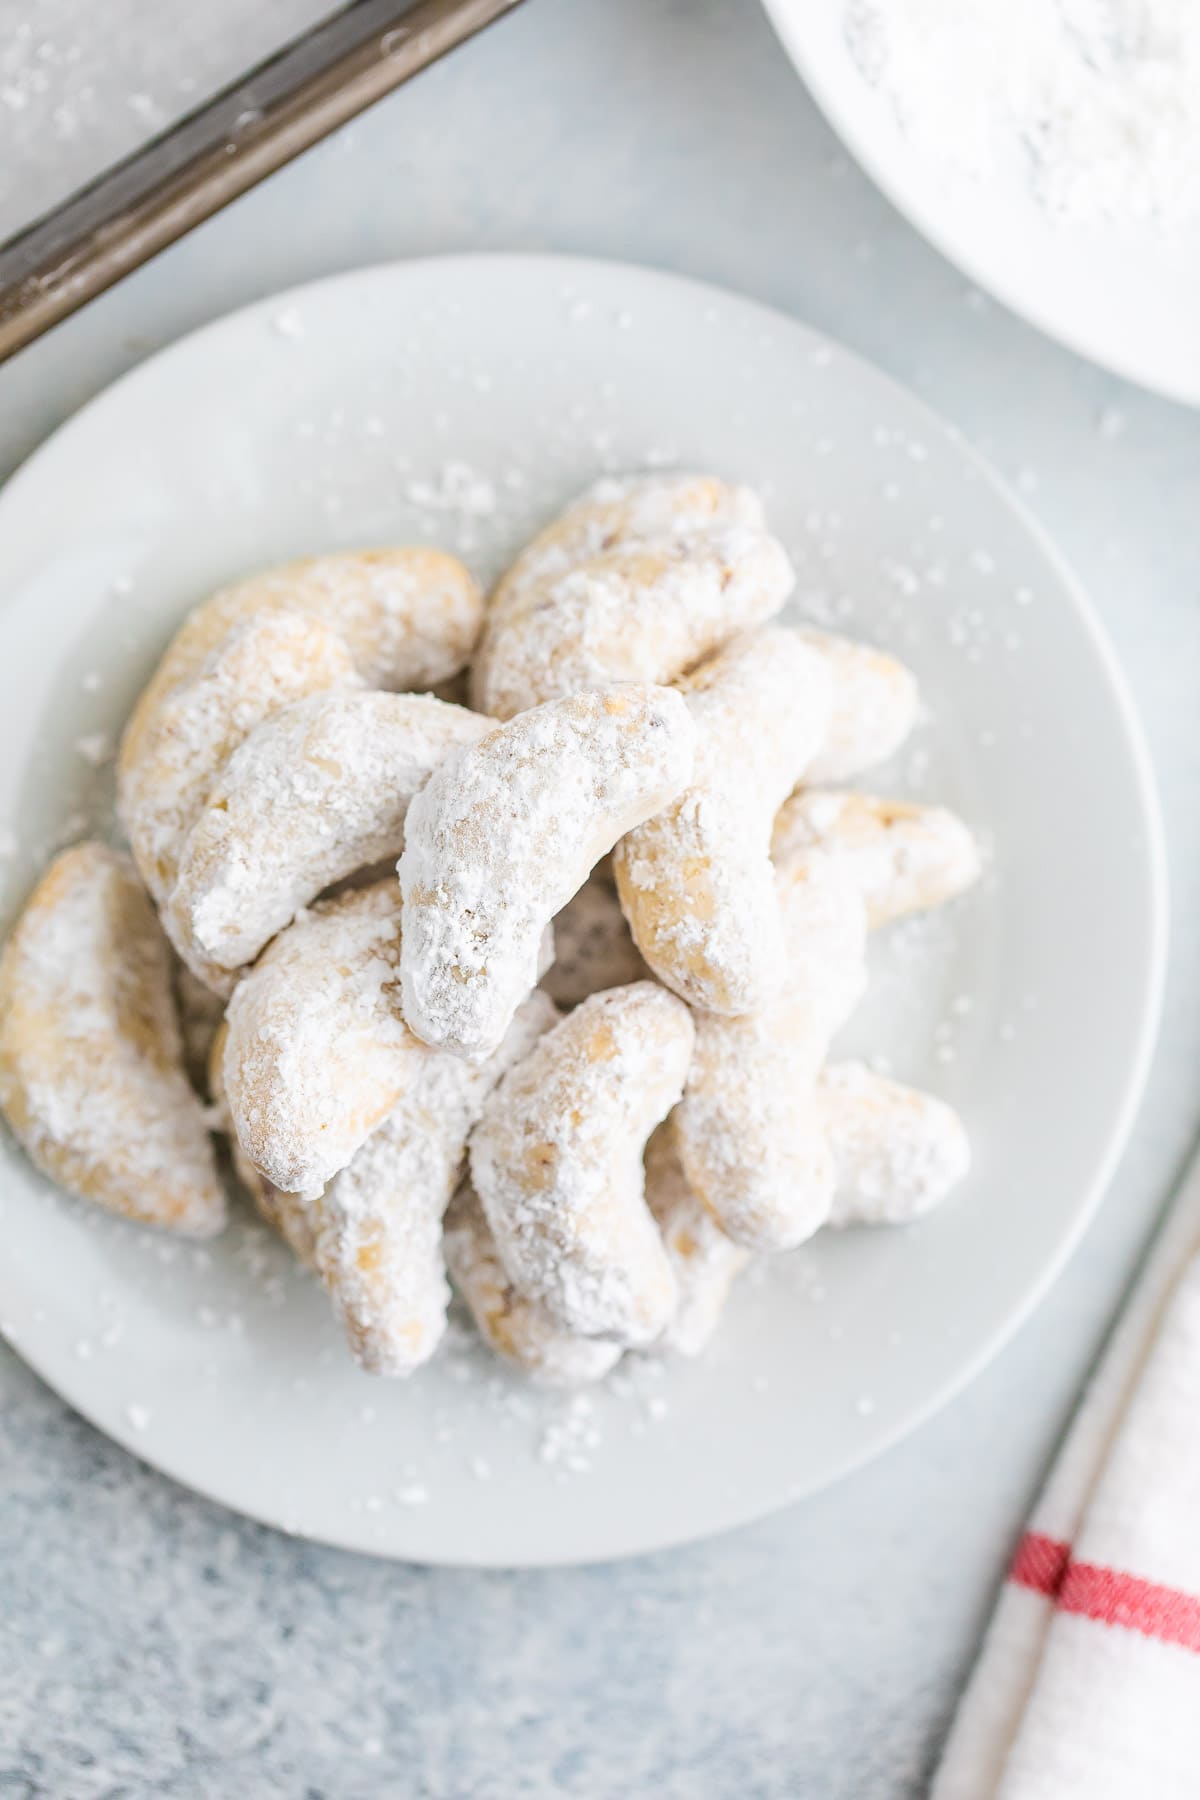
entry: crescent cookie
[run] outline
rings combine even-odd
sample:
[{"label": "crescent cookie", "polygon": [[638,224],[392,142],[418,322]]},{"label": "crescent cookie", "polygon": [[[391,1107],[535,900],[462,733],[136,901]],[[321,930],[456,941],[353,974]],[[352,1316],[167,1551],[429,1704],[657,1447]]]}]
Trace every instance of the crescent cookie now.
[{"label": "crescent cookie", "polygon": [[135,740],[171,688],[195,675],[213,650],[246,620],[266,612],[298,613],[332,627],[344,641],[354,667],[368,686],[398,691],[429,687],[452,676],[469,658],[482,624],[483,602],[476,583],[462,563],[445,552],[420,546],[340,552],[313,556],[268,569],[217,592],[190,613],[174,637],[137,705],[129,729]]},{"label": "crescent cookie", "polygon": [[939,1099],[876,1074],[860,1062],[845,1062],[828,1066],[818,1083],[818,1101],[835,1164],[835,1192],[829,1223],[833,1226],[899,1224],[922,1216],[937,1206],[970,1170],[970,1147],[962,1122],[952,1108]]},{"label": "crescent cookie", "polygon": [[235,624],[192,673],[160,692],[155,704],[140,703],[123,734],[117,772],[117,810],[141,874],[156,902],[163,903],[174,885],[182,846],[206,799],[215,775],[248,732],[281,708],[315,691],[361,685],[345,640],[332,624],[302,614],[268,611]]},{"label": "crescent cookie", "polygon": [[437,550],[410,549],[334,553],[282,565],[218,592],[189,615],[168,647],[125,728],[118,763],[118,812],[140,872],[156,902],[163,904],[174,882],[181,846],[221,766],[250,730],[289,702],[325,689],[365,685],[392,690],[427,686],[452,674],[466,662],[482,622],[482,598],[464,565]]},{"label": "crescent cookie", "polygon": [[448,753],[487,731],[493,722],[431,696],[370,691],[316,694],[291,704],[257,727],[234,752],[215,781],[186,841],[165,914],[173,937],[190,958],[231,972],[252,961],[265,944],[319,893],[355,871],[399,854],[410,800]]},{"label": "crescent cookie", "polygon": [[368,1371],[388,1376],[406,1376],[430,1358],[443,1336],[448,1296],[442,1242],[442,1217],[463,1171],[468,1137],[496,1081],[555,1023],[557,1012],[546,996],[535,991],[520,1007],[498,1052],[484,1064],[421,1047],[410,1082],[386,1119],[309,1208],[313,1217],[313,1264],[328,1290],[357,1362]]},{"label": "crescent cookie", "polygon": [[773,854],[780,860],[817,844],[833,850],[845,863],[866,903],[870,927],[875,928],[913,912],[937,907],[963,894],[978,880],[981,870],[980,851],[967,825],[947,808],[910,804],[861,793],[803,787],[782,805],[774,821]]},{"label": "crescent cookie", "polygon": [[148,898],[128,860],[98,843],[82,843],[60,854],[37,885],[0,959],[0,1108],[36,1167],[70,1191],[126,1218],[203,1238],[222,1229],[226,1201],[216,1171],[203,1109],[184,1072],[182,1047],[172,992],[170,952]]},{"label": "crescent cookie", "polygon": [[841,783],[893,755],[915,725],[920,707],[917,683],[911,671],[896,658],[870,645],[805,626],[800,633],[811,648],[826,660],[832,679],[832,714],[825,742],[805,772],[806,780],[813,783]]},{"label": "crescent cookie", "polygon": [[324,1283],[357,1362],[370,1372],[390,1376],[406,1376],[430,1358],[443,1335],[448,1294],[442,1250],[442,1216],[463,1168],[469,1134],[494,1083],[558,1018],[548,997],[535,991],[519,1010],[498,1054],[478,1065],[418,1045],[411,1078],[393,1109],[322,1192],[307,1198],[277,1188],[251,1162],[232,1127],[224,1085],[226,1027],[214,1047],[211,1087],[229,1130],[235,1170],[262,1215]]},{"label": "crescent cookie", "polygon": [[750,1260],[750,1252],[724,1234],[706,1206],[697,1198],[683,1172],[670,1124],[657,1127],[649,1139],[645,1154],[646,1201],[660,1231],[667,1256],[675,1274],[678,1293],[677,1306],[659,1341],[659,1347],[687,1356],[699,1355],[711,1339],[719,1323],[732,1283]]},{"label": "crescent cookie", "polygon": [[499,1258],[494,1239],[478,1199],[469,1181],[464,1181],[446,1213],[444,1228],[445,1259],[453,1284],[465,1302],[483,1341],[500,1357],[522,1370],[541,1386],[574,1387],[603,1379],[623,1355],[621,1345],[603,1339],[585,1337],[564,1330],[541,1304],[522,1295],[511,1283]]},{"label": "crescent cookie", "polygon": [[620,836],[671,800],[691,778],[695,729],[683,699],[675,691],[655,686],[633,685],[563,698],[519,715],[446,759],[410,805],[399,872],[403,901],[402,972],[404,1017],[424,1041],[468,1055],[487,1055],[498,1045],[517,1005],[538,978],[537,955],[547,924],[581,886],[596,863]]},{"label": "crescent cookie", "polygon": [[249,1160],[281,1191],[313,1196],[345,1165],[398,1102],[422,1048],[404,1022],[398,1009],[399,907],[394,881],[385,880],[317,905],[282,932],[236,987],[227,1009],[222,1081],[234,1130]]},{"label": "crescent cookie", "polygon": [[278,1189],[251,1163],[238,1138],[230,1114],[224,1086],[224,1057],[228,1028],[223,1019],[211,1040],[207,1068],[207,1084],[216,1129],[225,1135],[234,1172],[239,1183],[251,1198],[260,1215],[292,1249],[300,1262],[311,1269],[315,1267],[314,1215],[310,1204],[298,1195]]},{"label": "crescent cookie", "polygon": [[622,838],[613,855],[620,900],[639,949],[659,979],[696,1007],[727,1014],[744,1014],[765,1003],[778,982],[785,949],[770,851],[772,829],[778,809],[826,738],[831,712],[831,680],[827,663],[794,631],[771,625],[733,640],[678,683],[696,725],[696,753],[692,784],[666,807]]},{"label": "crescent cookie", "polygon": [[866,916],[861,896],[837,859],[822,849],[797,855],[777,876],[787,947],[778,996],[759,1012],[736,1018],[703,1013],[696,1016],[696,1046],[685,1093],[673,1116],[673,1130],[686,1178],[725,1234],[752,1251],[779,1251],[797,1246],[826,1223],[834,1196],[835,1168],[816,1097],[815,1081],[833,1035],[843,1025],[866,986]]},{"label": "crescent cookie", "polygon": [[488,1101],[471,1141],[471,1174],[508,1277],[519,1292],[542,1305],[564,1330],[635,1346],[652,1342],[667,1325],[679,1299],[675,1276],[644,1198],[643,1149],[649,1130],[666,1115],[681,1093],[695,1034],[684,1003],[652,983],[638,983],[590,997],[542,1039],[502,1080]]},{"label": "crescent cookie", "polygon": [[620,681],[669,682],[740,629],[763,622],[783,607],[795,578],[780,544],[766,531],[761,502],[749,491],[705,476],[656,474],[603,482],[588,491],[523,552],[495,589],[475,666],[474,691],[478,708],[502,719],[545,701]]},{"label": "crescent cookie", "polygon": [[247,1158],[277,1189],[309,1198],[321,1192],[396,1107],[428,1062],[430,1049],[407,1027],[399,1010],[400,902],[395,883],[390,877],[317,904],[282,931],[237,986],[227,1008],[221,1082],[233,1127]]}]

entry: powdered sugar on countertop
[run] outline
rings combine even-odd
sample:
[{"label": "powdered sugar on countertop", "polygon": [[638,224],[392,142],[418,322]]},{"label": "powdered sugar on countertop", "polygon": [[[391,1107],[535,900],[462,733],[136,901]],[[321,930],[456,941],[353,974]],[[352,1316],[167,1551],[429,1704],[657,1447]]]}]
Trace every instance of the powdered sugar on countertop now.
[{"label": "powdered sugar on countertop", "polygon": [[0,37],[0,135],[6,151],[0,162],[0,241],[52,206],[213,93],[328,14],[327,0],[294,0],[247,10],[223,5],[212,16],[178,12],[169,31],[153,30],[154,14],[136,15],[122,9],[119,21],[81,0],[39,0],[7,11]]}]

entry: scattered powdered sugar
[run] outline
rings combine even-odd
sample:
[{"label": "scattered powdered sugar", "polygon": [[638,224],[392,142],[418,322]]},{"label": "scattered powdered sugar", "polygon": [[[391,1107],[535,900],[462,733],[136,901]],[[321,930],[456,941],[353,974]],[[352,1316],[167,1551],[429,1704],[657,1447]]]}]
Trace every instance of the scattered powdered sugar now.
[{"label": "scattered powdered sugar", "polygon": [[602,1444],[602,1433],[596,1421],[594,1405],[587,1395],[578,1394],[573,1396],[560,1413],[546,1424],[540,1439],[538,1454],[543,1463],[553,1468],[560,1468],[568,1474],[582,1474],[591,1471],[594,1454]]},{"label": "scattered powdered sugar", "polygon": [[889,104],[903,130],[923,152],[971,177],[984,179],[1013,169],[1022,174],[1049,220],[1088,223],[1103,220],[1124,228],[1146,224],[1173,235],[1200,221],[1200,11],[1191,0],[847,0],[843,21],[850,52],[861,73]]},{"label": "scattered powdered sugar", "polygon": [[394,1490],[394,1498],[398,1504],[404,1507],[419,1507],[429,1504],[431,1497],[430,1490],[421,1482],[410,1482]]},{"label": "scattered powdered sugar", "polygon": [[497,510],[497,497],[494,481],[464,461],[446,461],[433,478],[414,478],[406,484],[406,496],[412,504],[432,513],[453,513],[470,518],[488,518]]},{"label": "scattered powdered sugar", "polygon": [[271,322],[273,331],[282,338],[292,341],[301,341],[306,334],[303,318],[296,307],[289,307],[282,310],[273,317]]},{"label": "scattered powdered sugar", "polygon": [[94,768],[101,768],[112,760],[114,752],[114,743],[110,732],[99,731],[81,737],[75,741],[75,749],[80,758]]}]

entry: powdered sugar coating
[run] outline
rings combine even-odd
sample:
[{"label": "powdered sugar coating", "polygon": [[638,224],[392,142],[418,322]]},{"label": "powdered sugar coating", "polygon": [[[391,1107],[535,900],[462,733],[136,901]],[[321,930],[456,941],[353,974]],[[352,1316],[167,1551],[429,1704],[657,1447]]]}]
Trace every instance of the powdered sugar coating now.
[{"label": "powdered sugar coating", "polygon": [[[227,1009],[221,1080],[233,1127],[247,1157],[276,1188],[308,1198],[320,1193],[399,1104],[428,1062],[428,1047],[409,1030],[399,1011],[400,899],[390,877],[317,904],[281,933],[237,986]],[[541,947],[549,962],[552,940]]]},{"label": "powdered sugar coating", "polygon": [[535,991],[519,1008],[498,1052],[482,1064],[423,1047],[412,1076],[395,1108],[309,1208],[313,1221],[313,1262],[331,1296],[356,1360],[371,1373],[406,1376],[430,1358],[443,1335],[448,1295],[442,1247],[442,1215],[462,1173],[468,1137],[496,1081],[557,1021],[556,1009],[546,996]]},{"label": "powdered sugar coating", "polygon": [[286,1193],[274,1186],[249,1161],[233,1136],[231,1140],[231,1153],[238,1179],[251,1195],[261,1217],[287,1243],[301,1263],[316,1273],[316,1227],[319,1216],[312,1203],[295,1194]]},{"label": "powdered sugar coating", "polygon": [[678,1155],[674,1134],[669,1125],[661,1126],[650,1136],[645,1155],[645,1199],[659,1228],[668,1259],[674,1269],[678,1292],[677,1306],[659,1342],[661,1347],[686,1356],[697,1356],[706,1348],[719,1324],[731,1286],[750,1259],[750,1252],[727,1237],[687,1182]]},{"label": "powdered sugar coating", "polygon": [[862,996],[867,983],[866,954],[867,918],[861,893],[839,858],[821,846],[782,857],[776,865],[777,892],[784,926],[785,952],[778,992],[778,1004],[795,1009],[804,1022],[804,1034],[813,1046],[827,1041],[844,1025]]},{"label": "powdered sugar coating", "polygon": [[801,633],[808,645],[827,661],[834,686],[832,712],[826,741],[805,772],[807,781],[814,783],[842,783],[893,755],[913,728],[919,713],[919,695],[915,678],[901,661],[872,646],[806,626]]},{"label": "powdered sugar coating", "polygon": [[460,561],[441,551],[423,546],[330,553],[301,559],[262,572],[219,591],[189,614],[173,639],[135,709],[128,731],[136,741],[170,689],[192,676],[234,627],[263,612],[301,613],[333,627],[344,640],[355,669],[369,686],[398,691],[428,687],[453,675],[468,660],[482,624],[483,601],[476,583]]},{"label": "powdered sugar coating", "polygon": [[656,976],[693,1005],[720,1013],[743,1014],[766,1003],[777,984],[785,949],[769,846],[777,810],[827,737],[832,685],[828,664],[794,631],[770,625],[733,640],[678,683],[696,725],[696,756],[692,783],[676,800],[621,839],[613,856],[618,892],[637,944]]},{"label": "powdered sugar coating", "polygon": [[176,942],[201,959],[232,971],[247,963],[302,908],[333,883],[376,861],[397,856],[403,843],[404,821],[411,799],[450,750],[483,735],[492,721],[429,696],[367,691],[317,694],[286,707],[253,731],[235,751],[214,783],[182,851],[178,876],[167,910]]},{"label": "powdered sugar coating", "polygon": [[866,903],[869,924],[873,929],[916,911],[937,907],[965,893],[980,877],[980,851],[967,825],[948,808],[917,805],[856,792],[804,787],[791,796],[779,810],[774,825],[773,854],[782,860],[812,846],[823,845],[843,859]]},{"label": "powdered sugar coating", "polygon": [[828,1066],[818,1084],[818,1101],[836,1167],[836,1189],[829,1222],[833,1226],[899,1224],[919,1217],[936,1207],[965,1176],[970,1168],[970,1145],[960,1117],[944,1101],[874,1073],[862,1063],[850,1061]]},{"label": "powdered sugar coating", "polygon": [[99,843],[82,843],[60,854],[37,885],[0,959],[0,1104],[16,1136],[38,1168],[73,1193],[133,1220],[200,1237],[211,1236],[225,1224],[225,1197],[217,1177],[203,1109],[182,1068],[182,1048],[172,993],[170,953],[149,900],[130,862]]},{"label": "powdered sugar coating", "polygon": [[442,763],[410,807],[399,873],[403,897],[403,1011],[411,1027],[427,1042],[473,1056],[490,1054],[503,1036],[516,1006],[538,978],[537,955],[545,927],[583,883],[593,866],[621,835],[672,799],[691,776],[695,729],[682,697],[667,688],[633,685],[549,702],[498,726]]},{"label": "powdered sugar coating", "polygon": [[464,1181],[447,1210],[444,1228],[444,1252],[451,1280],[467,1305],[482,1339],[494,1352],[526,1373],[538,1386],[575,1387],[601,1380],[616,1364],[623,1353],[620,1344],[565,1331],[541,1304],[522,1295],[508,1278],[479,1200],[469,1181]]},{"label": "powdered sugar coating", "polygon": [[174,886],[182,846],[205,801],[218,770],[251,730],[283,707],[309,693],[360,684],[344,637],[330,622],[300,613],[269,611],[235,624],[189,676],[160,692],[156,705],[139,705],[123,734],[118,771],[118,812],[143,879],[160,905]]},{"label": "powdered sugar coating", "polygon": [[734,1019],[708,1014],[697,1018],[696,1047],[686,1096],[673,1117],[680,1157],[689,1182],[726,1235],[751,1250],[768,1252],[791,1249],[811,1236],[828,1220],[835,1171],[813,1095],[813,1053],[802,1010],[775,1010]]},{"label": "powdered sugar coating", "polygon": [[394,882],[387,880],[317,905],[281,933],[236,988],[228,1006],[223,1081],[234,1129],[251,1162],[279,1189],[309,1195],[319,1193],[398,1103],[420,1060],[422,1046],[405,1025],[398,1006],[400,908]]},{"label": "powdered sugar coating", "polygon": [[684,1098],[673,1115],[673,1128],[686,1178],[726,1234],[752,1250],[769,1251],[792,1248],[813,1234],[827,1219],[834,1192],[834,1165],[813,1088],[831,1038],[849,1015],[865,987],[866,916],[860,895],[836,858],[819,849],[796,855],[777,875],[787,951],[776,1001],[758,1012],[737,1019],[702,1013],[696,1017],[696,1047]]},{"label": "powdered sugar coating", "polygon": [[652,983],[638,983],[592,996],[558,1025],[505,1077],[491,1097],[471,1141],[471,1173],[507,1274],[520,1293],[540,1302],[564,1329],[632,1345],[649,1343],[666,1327],[677,1302],[676,1280],[644,1200],[642,1154],[646,1137],[680,1096],[695,1037],[690,1016],[683,1003]]},{"label": "powdered sugar coating", "polygon": [[795,579],[784,551],[765,529],[761,501],[749,491],[702,475],[654,474],[602,482],[585,493],[523,552],[493,593],[475,670],[475,698],[481,709],[503,719],[550,699],[624,680],[668,682],[736,632],[770,618],[785,602]]},{"label": "powdered sugar coating", "polygon": [[207,1081],[213,1129],[225,1135],[234,1172],[240,1184],[251,1198],[260,1215],[292,1249],[300,1262],[315,1270],[314,1214],[310,1204],[298,1195],[278,1189],[252,1163],[241,1144],[233,1124],[224,1087],[224,1053],[229,1030],[223,1019],[211,1040],[208,1060]]},{"label": "powdered sugar coating", "polygon": [[553,920],[555,961],[542,979],[541,987],[561,1008],[570,1009],[595,992],[648,978],[650,972],[631,935],[612,883],[594,872]]},{"label": "powdered sugar coating", "polygon": [[676,540],[727,527],[765,529],[765,511],[760,497],[751,488],[712,476],[678,471],[653,471],[623,476],[604,476],[587,488],[524,548],[497,585],[490,604],[500,603],[501,614],[518,597],[524,596],[620,543],[641,543]]}]

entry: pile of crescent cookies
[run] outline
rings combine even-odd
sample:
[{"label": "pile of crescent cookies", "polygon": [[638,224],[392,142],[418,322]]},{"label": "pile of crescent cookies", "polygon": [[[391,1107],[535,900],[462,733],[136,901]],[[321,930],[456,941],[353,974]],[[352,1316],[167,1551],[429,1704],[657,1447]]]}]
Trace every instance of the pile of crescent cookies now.
[{"label": "pile of crescent cookies", "polygon": [[963,1125],[944,1102],[827,1052],[864,990],[868,933],[963,893],[981,868],[971,831],[948,810],[876,798],[847,784],[898,749],[918,715],[914,677],[887,653],[817,629],[774,624],[795,579],[754,493],[714,478],[660,473],[598,483],[526,547],[486,601],[466,567],[440,550],[404,548],[313,556],[221,590],[184,620],[127,723],[118,764],[118,817],[132,856],[91,840],[60,853],[33,893],[0,960],[0,1106],[33,1163],[64,1188],[139,1223],[206,1238],[226,1223],[219,1140],[258,1209],[323,1283],[358,1363],[382,1375],[407,1375],[431,1359],[445,1330],[452,1281],[487,1345],[539,1381],[564,1385],[602,1378],[628,1348],[698,1353],[711,1337],[732,1283],[752,1258],[797,1247],[822,1227],[907,1221],[937,1205],[968,1169]]}]

